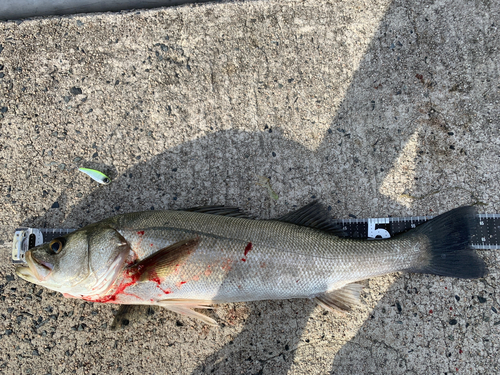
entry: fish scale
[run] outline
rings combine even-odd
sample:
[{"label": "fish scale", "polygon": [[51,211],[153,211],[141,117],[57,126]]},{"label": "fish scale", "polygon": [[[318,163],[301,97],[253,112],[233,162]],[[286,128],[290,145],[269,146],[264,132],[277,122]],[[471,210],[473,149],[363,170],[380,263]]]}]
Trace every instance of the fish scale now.
[{"label": "fish scale", "polygon": [[[278,220],[249,220],[230,210],[217,214],[192,211],[151,211],[119,215],[91,225],[41,246],[33,248],[27,253],[28,267],[18,266],[16,273],[27,280],[87,301],[124,304],[159,304],[174,311],[184,313],[213,324],[213,320],[191,309],[195,307],[204,307],[213,303],[250,301],[271,299],[314,298],[324,307],[346,309],[358,300],[359,288],[354,282],[398,271],[407,271],[468,278],[482,277],[486,272],[485,264],[469,247],[470,235],[474,227],[474,209],[470,207],[457,208],[411,231],[387,240],[369,240],[339,237],[340,231],[332,225],[320,203],[314,202]],[[92,271],[92,275],[86,275],[70,261],[79,258]],[[89,244],[82,247],[83,238],[88,238]],[[64,282],[65,278],[76,281]]]},{"label": "fish scale", "polygon": [[[409,255],[411,246],[406,246],[406,251],[394,251],[394,245],[388,242],[342,239],[311,228],[276,221],[252,220],[178,211],[155,211],[121,215],[105,221],[123,236],[140,260],[179,241],[200,237],[200,243],[186,265],[181,265],[178,271],[171,274],[159,285],[154,282],[135,283],[127,287],[118,297],[115,303],[138,304],[173,298],[202,299],[219,302],[231,302],[310,297],[345,285],[347,279],[351,282],[396,271],[407,268],[413,259]],[[245,249],[249,242],[253,249],[245,256]],[[127,283],[129,279],[125,276],[115,284]],[[171,290],[168,294],[162,293],[160,289]],[[205,276],[209,266],[211,275]],[[315,271],[307,272],[308,266]]]}]

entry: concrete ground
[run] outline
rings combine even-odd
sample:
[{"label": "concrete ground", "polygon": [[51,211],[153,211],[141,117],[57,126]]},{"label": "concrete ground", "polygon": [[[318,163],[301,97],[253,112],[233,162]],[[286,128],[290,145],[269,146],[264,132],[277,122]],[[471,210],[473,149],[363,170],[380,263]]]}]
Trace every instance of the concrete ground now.
[{"label": "concrete ground", "polygon": [[[0,214],[1,263],[0,272],[0,373],[11,374],[493,374],[499,373],[500,296],[497,292],[499,252],[480,251],[491,271],[486,278],[472,281],[417,275],[392,275],[369,280],[362,294],[363,306],[348,316],[337,317],[304,299],[220,305],[210,314],[222,324],[214,328],[164,310],[117,331],[108,330],[117,307],[68,299],[18,279],[10,262],[11,237],[16,226],[76,227],[123,212],[220,204],[238,206],[262,218],[277,217],[316,198],[331,206],[334,217],[375,217],[437,214],[461,205],[475,204],[482,213],[500,213],[499,47],[500,3],[493,1],[375,1],[275,0],[209,4],[115,14],[95,14],[0,23],[0,147],[2,203]],[[99,167],[113,177],[112,185],[100,186],[75,169],[79,166]],[[266,188],[257,184],[261,175],[268,178],[279,199],[273,199]]]}]

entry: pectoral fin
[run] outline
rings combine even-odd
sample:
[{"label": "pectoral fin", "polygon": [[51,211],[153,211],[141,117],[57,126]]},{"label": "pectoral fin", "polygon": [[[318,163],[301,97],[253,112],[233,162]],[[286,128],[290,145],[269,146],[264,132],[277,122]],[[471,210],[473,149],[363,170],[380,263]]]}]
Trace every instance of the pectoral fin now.
[{"label": "pectoral fin", "polygon": [[209,325],[214,326],[218,326],[217,322],[213,319],[205,315],[200,313],[193,310],[193,308],[206,309],[210,308],[211,301],[203,300],[195,300],[173,299],[159,301],[159,305],[172,311],[189,317],[198,319]]},{"label": "pectoral fin", "polygon": [[345,286],[341,288],[324,294],[316,297],[314,299],[317,303],[328,310],[338,312],[350,311],[353,305],[360,305],[360,292],[362,288],[362,285],[353,283]]},{"label": "pectoral fin", "polygon": [[196,248],[200,242],[200,238],[198,236],[197,238],[180,241],[162,249],[153,254],[130,267],[129,268],[129,273],[136,275],[138,281],[144,281],[156,278],[162,279],[172,272],[179,264],[184,263]]}]

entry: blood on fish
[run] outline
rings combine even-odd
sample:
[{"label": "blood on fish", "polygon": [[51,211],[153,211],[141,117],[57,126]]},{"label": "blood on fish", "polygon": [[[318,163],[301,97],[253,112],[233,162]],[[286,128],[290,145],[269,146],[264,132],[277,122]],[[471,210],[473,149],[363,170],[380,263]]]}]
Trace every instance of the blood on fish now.
[{"label": "blood on fish", "polygon": [[117,298],[120,294],[132,296],[141,300],[143,299],[133,294],[125,293],[125,290],[129,287],[137,283],[140,279],[142,275],[147,268],[143,265],[138,264],[135,269],[133,268],[127,269],[125,270],[126,278],[130,279],[129,283],[122,281],[116,288],[112,294],[97,298],[94,299],[90,296],[83,297],[84,300],[95,302],[106,303],[118,303]]},{"label": "blood on fish", "polygon": [[180,281],[182,282],[177,282],[176,285],[177,288],[180,288],[182,285],[186,283],[186,281]]},{"label": "blood on fish", "polygon": [[246,247],[245,246],[244,256],[246,257],[248,254],[252,249],[252,243],[250,242],[249,241]]},{"label": "blood on fish", "polygon": [[179,274],[180,270],[180,264],[176,264],[175,268],[173,272],[173,274],[177,274],[175,275]]},{"label": "blood on fish", "polygon": [[244,254],[245,258],[241,258],[241,261],[246,262],[247,258],[246,260],[247,255],[252,249],[252,244],[250,241],[245,248]]},{"label": "blood on fish", "polygon": [[150,276],[152,277],[148,280],[150,280],[155,283],[159,285],[157,286],[160,286],[161,282],[159,277],[157,276]]},{"label": "blood on fish", "polygon": [[144,235],[145,232],[143,231],[138,231],[137,234],[141,236]]},{"label": "blood on fish", "polygon": [[212,271],[210,268],[212,266],[208,265],[207,268],[204,273],[207,277],[211,275]]},{"label": "blood on fish", "polygon": [[150,273],[150,275],[149,280],[157,284],[157,287],[165,294],[170,294],[171,292],[170,288],[166,290],[161,287],[161,280],[159,276],[157,275],[156,271],[152,270]]},{"label": "blood on fish", "polygon": [[82,298],[85,300],[94,302],[107,303],[120,303],[117,300],[118,295],[122,294],[132,296],[141,299],[141,298],[133,294],[125,293],[125,289],[132,285],[134,285],[137,281],[136,277],[132,277],[132,281],[131,281],[127,283],[121,283],[118,287],[113,293],[113,294],[98,298],[94,299],[93,298],[88,296]]},{"label": "blood on fish", "polygon": [[233,261],[229,258],[222,262],[224,263],[221,265],[221,269],[226,271],[229,272],[231,268],[232,262]]}]

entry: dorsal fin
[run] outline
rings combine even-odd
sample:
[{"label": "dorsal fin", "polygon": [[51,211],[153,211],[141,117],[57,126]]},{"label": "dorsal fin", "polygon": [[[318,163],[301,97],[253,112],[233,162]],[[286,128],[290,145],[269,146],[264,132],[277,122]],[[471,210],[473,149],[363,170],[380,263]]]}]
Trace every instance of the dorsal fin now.
[{"label": "dorsal fin", "polygon": [[[327,211],[321,203],[317,200],[316,200],[295,211],[289,213],[275,220],[313,228],[324,231],[337,236],[342,237],[347,235],[339,224],[334,224],[329,216]],[[255,219],[255,218],[245,213],[236,207],[214,206],[204,206],[200,207],[195,207],[181,210],[185,211],[240,218]]]},{"label": "dorsal fin", "polygon": [[224,216],[242,218],[250,219],[254,219],[254,218],[243,212],[239,208],[235,207],[215,206],[203,206],[199,207],[195,207],[186,209],[182,209],[179,211],[185,211],[201,213],[216,215],[220,215]]},{"label": "dorsal fin", "polygon": [[328,232],[337,236],[347,236],[339,224],[334,224],[328,214],[328,212],[318,200],[316,200],[299,209],[291,212],[277,219],[279,221],[285,222],[302,226],[306,226]]}]

